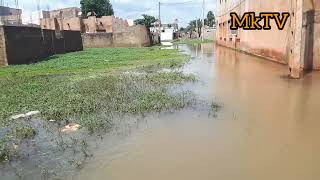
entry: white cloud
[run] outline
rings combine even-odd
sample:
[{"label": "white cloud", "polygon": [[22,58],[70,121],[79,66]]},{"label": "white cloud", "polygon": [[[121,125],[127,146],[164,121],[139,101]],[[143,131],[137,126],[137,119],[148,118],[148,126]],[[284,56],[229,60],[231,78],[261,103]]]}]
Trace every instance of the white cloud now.
[{"label": "white cloud", "polygon": [[[115,15],[122,18],[129,19],[133,19],[140,18],[142,14],[147,14],[152,15],[158,17],[158,0],[111,0],[115,11]],[[202,0],[192,0],[192,2],[178,5],[163,5],[161,8],[161,17],[163,21],[167,22],[171,22],[175,19],[179,19],[179,22],[185,25],[191,20],[196,18],[200,18],[201,16]],[[19,0],[19,7],[23,9],[23,22],[30,22],[30,18],[34,23],[39,21],[37,9],[37,0]],[[42,10],[62,8],[75,6],[80,8],[80,0],[40,0],[40,6]],[[206,0],[206,11],[211,10],[215,12],[215,0]],[[165,3],[182,2],[188,2],[191,0],[162,0],[161,2]],[[7,4],[14,8],[14,1],[10,0],[4,0],[6,5]]]}]

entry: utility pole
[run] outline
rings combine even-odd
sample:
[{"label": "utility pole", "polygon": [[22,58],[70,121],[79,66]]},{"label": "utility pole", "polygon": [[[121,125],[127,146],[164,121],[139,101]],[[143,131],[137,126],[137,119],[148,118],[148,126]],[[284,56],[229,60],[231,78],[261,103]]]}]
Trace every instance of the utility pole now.
[{"label": "utility pole", "polygon": [[204,20],[205,16],[205,0],[203,0],[202,11],[202,33],[201,34],[202,38],[202,42],[204,42],[204,33],[205,19]]},{"label": "utility pole", "polygon": [[38,14],[39,24],[40,22],[41,17],[40,4],[40,0],[37,0],[37,8]]},{"label": "utility pole", "polygon": [[[39,24],[41,27],[41,12],[40,1],[42,0],[37,0],[37,6],[38,16]],[[44,32],[42,28],[41,29],[41,33],[42,37],[41,35],[42,40],[44,40]]]},{"label": "utility pole", "polygon": [[159,23],[158,21],[159,29],[159,41],[161,41],[161,3],[160,1],[158,5],[159,7]]},{"label": "utility pole", "polygon": [[15,5],[18,10],[19,7],[19,0],[15,0]]},{"label": "utility pole", "polygon": [[196,28],[197,36],[197,40],[199,37],[199,33],[198,22],[198,18],[196,18]]}]

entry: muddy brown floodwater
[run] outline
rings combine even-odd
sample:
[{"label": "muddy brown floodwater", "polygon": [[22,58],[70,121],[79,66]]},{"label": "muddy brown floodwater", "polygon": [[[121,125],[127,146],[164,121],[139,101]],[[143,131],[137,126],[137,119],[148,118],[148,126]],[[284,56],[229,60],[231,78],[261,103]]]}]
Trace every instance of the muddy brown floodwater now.
[{"label": "muddy brown floodwater", "polygon": [[167,179],[178,180],[213,179],[224,180],[320,180],[320,93],[320,73],[316,72],[308,75],[302,80],[290,80],[282,77],[288,72],[286,66],[263,60],[259,58],[239,53],[232,50],[210,44],[195,46],[185,46],[179,47],[192,55],[193,59],[185,68],[185,72],[191,72],[196,74],[199,80],[196,84],[187,84],[181,88],[192,90],[200,98],[206,100],[214,99],[224,105],[217,118],[210,117],[206,111],[187,110],[180,112],[147,117],[146,122],[141,124],[118,144],[111,148],[100,148],[93,159],[73,178],[80,179],[143,180],[162,180]]},{"label": "muddy brown floodwater", "polygon": [[[169,91],[173,93],[177,91],[191,91],[201,103],[196,103],[195,107],[191,107],[177,112],[169,112],[157,114],[150,114],[143,118],[137,117],[124,117],[115,121],[115,127],[100,140],[95,137],[88,137],[91,152],[94,156],[78,163],[77,157],[71,157],[79,167],[75,170],[71,166],[67,157],[73,155],[66,152],[61,153],[45,145],[52,143],[44,137],[44,149],[35,148],[38,153],[31,155],[30,159],[13,162],[0,167],[0,179],[39,179],[48,172],[55,175],[60,179],[99,180],[243,180],[320,180],[320,72],[315,72],[308,74],[301,80],[292,80],[285,78],[288,71],[286,66],[278,64],[221,47],[215,47],[212,43],[192,46],[181,45],[179,49],[192,56],[192,60],[182,69],[186,73],[194,73],[198,80],[187,84],[170,87]],[[207,103],[215,102],[222,106],[221,110],[216,115],[208,114]]]},{"label": "muddy brown floodwater", "polygon": [[179,47],[194,58],[185,68],[185,73],[195,73],[199,81],[195,83],[185,84],[182,88],[193,92],[202,100],[215,100],[224,106],[216,118],[209,116],[207,111],[195,110],[190,109],[174,113],[167,113],[146,117],[145,122],[137,124],[130,133],[121,138],[121,142],[104,145],[77,175],[71,178],[78,179],[146,180],[162,180],[166,179],[179,180],[289,180],[320,180],[320,73],[316,72],[308,75],[302,80],[290,80],[283,77],[287,74],[287,67],[255,57],[239,53],[232,50],[220,47],[215,47],[212,43],[196,46],[185,46]]}]

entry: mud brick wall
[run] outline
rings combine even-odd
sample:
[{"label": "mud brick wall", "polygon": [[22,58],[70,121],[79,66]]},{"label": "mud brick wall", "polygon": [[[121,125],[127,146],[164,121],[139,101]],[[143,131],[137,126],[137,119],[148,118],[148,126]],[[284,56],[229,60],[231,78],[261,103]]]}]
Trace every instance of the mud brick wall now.
[{"label": "mud brick wall", "polygon": [[138,26],[133,26],[127,29],[126,31],[118,33],[114,33],[113,38],[113,42],[115,47],[142,47],[149,46],[151,45],[150,38],[149,34],[145,26],[137,25]]},{"label": "mud brick wall", "polygon": [[7,65],[6,50],[5,43],[5,39],[4,34],[3,27],[0,26],[0,66],[5,66]]},{"label": "mud brick wall", "polygon": [[95,48],[116,47],[141,47],[150,46],[151,44],[150,40],[150,36],[145,26],[141,26],[140,25],[136,26],[133,26],[126,29],[126,31],[117,33],[86,33],[82,35],[84,47],[87,48]]},{"label": "mud brick wall", "polygon": [[85,48],[100,48],[113,47],[113,33],[86,33],[82,35],[83,44]]},{"label": "mud brick wall", "polygon": [[[75,51],[79,51],[83,49],[81,34],[79,31],[64,31],[59,34],[55,31],[51,30],[43,30],[43,31],[39,28],[29,27],[7,26],[3,26],[3,32],[5,39],[5,52],[7,59],[7,65],[16,64],[26,64],[39,61],[54,54],[58,54]],[[5,63],[1,66],[6,65]]]}]

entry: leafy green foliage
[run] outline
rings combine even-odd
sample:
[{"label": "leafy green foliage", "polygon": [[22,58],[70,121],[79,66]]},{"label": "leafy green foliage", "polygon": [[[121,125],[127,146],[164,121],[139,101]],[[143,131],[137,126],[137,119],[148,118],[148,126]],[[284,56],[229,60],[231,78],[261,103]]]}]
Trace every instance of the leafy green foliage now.
[{"label": "leafy green foliage", "polygon": [[134,21],[136,25],[137,24],[144,25],[148,28],[152,26],[151,25],[157,21],[155,17],[153,16],[147,15],[145,14],[141,15],[144,17],[142,19],[138,19]]},{"label": "leafy green foliage", "polygon": [[[187,33],[187,31],[190,35],[190,38],[194,32],[198,34],[198,37],[201,37],[202,29],[203,24],[201,19],[195,19],[197,20],[192,20],[186,28],[180,29],[180,31]],[[206,26],[213,27],[213,26],[215,23],[215,16],[213,12],[211,11],[210,10],[207,14],[207,17],[204,21],[204,23]]]},{"label": "leafy green foliage", "polygon": [[80,1],[81,7],[81,9],[84,16],[87,16],[88,13],[92,13],[92,15],[96,15],[97,17],[114,15],[114,13],[112,5],[110,2],[110,0],[82,0]]},{"label": "leafy green foliage", "polygon": [[214,13],[211,11],[209,11],[207,15],[207,19],[205,21],[205,25],[210,26],[208,27],[213,27],[213,26],[216,22],[215,23],[216,19]]}]

